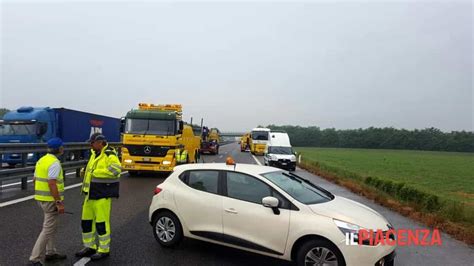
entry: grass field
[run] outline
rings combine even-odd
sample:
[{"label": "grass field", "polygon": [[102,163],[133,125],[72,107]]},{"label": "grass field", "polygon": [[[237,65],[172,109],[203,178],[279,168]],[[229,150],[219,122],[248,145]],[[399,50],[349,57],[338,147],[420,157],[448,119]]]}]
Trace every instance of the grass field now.
[{"label": "grass field", "polygon": [[342,149],[332,148],[297,148],[296,150],[302,153],[303,159],[309,161],[317,162],[326,168],[331,169],[337,174],[340,172],[350,173],[363,178],[370,177],[397,182],[402,182],[407,185],[421,191],[431,194],[436,195],[442,199],[448,199],[464,203],[470,206],[474,206],[474,154],[470,153],[438,152],[395,150]]},{"label": "grass field", "polygon": [[431,227],[440,229],[460,240],[474,246],[474,153],[436,152],[399,150],[354,149],[320,148],[295,148],[302,156],[302,161],[299,166],[347,188],[370,199],[374,200],[380,204],[421,222]]}]

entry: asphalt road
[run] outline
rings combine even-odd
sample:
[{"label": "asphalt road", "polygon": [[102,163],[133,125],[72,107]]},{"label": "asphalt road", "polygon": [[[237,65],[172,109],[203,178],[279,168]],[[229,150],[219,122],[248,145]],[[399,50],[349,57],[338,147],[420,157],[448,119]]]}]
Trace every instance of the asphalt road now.
[{"label": "asphalt road", "polygon": [[[167,249],[159,246],[153,237],[152,229],[147,220],[149,207],[155,186],[164,180],[165,176],[156,175],[139,176],[131,177],[127,174],[122,177],[121,186],[121,197],[113,201],[112,212],[112,232],[111,257],[98,263],[88,262],[87,265],[222,265],[292,265],[288,262],[216,245],[193,240],[186,240],[176,249]],[[39,208],[33,200],[27,200],[0,208],[0,265],[25,265],[35,241],[40,231],[43,217]],[[474,249],[443,234],[441,247],[397,247],[396,265],[473,265]],[[79,193],[79,187],[66,190],[66,210],[75,213],[71,215],[64,214],[61,218],[57,242],[60,251],[69,256],[68,261],[49,265],[74,265],[78,260],[72,255],[82,247],[81,240],[80,218],[82,199]],[[298,169],[297,173],[322,186],[337,195],[353,199],[369,206],[383,214],[397,228],[416,229],[425,227],[413,221],[309,173]],[[201,157],[205,163],[224,162],[227,156],[232,156],[237,163],[256,163],[255,158],[248,153],[241,153],[237,144],[230,144],[221,147],[219,155]],[[28,191],[21,191],[18,186],[10,186],[0,191],[0,205],[32,194],[31,183]],[[67,178],[66,186],[77,184],[82,181],[70,174]],[[258,157],[259,162],[263,163],[262,158]]]}]

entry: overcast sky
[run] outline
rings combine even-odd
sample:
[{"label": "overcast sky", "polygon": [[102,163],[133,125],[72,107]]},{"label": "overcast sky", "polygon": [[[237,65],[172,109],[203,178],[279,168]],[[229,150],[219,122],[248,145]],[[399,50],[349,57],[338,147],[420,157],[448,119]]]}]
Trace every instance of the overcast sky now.
[{"label": "overcast sky", "polygon": [[0,107],[13,109],[24,105],[62,107],[120,117],[140,103],[183,103],[185,120],[192,116],[195,122],[203,117],[207,125],[226,131],[243,131],[259,125],[277,124],[344,128],[356,128],[393,126],[406,129],[436,127],[444,131],[459,130],[473,130],[472,7],[471,1],[335,2],[308,1],[299,3],[243,2],[238,3],[184,2],[74,2],[3,1],[1,7],[1,72]]}]

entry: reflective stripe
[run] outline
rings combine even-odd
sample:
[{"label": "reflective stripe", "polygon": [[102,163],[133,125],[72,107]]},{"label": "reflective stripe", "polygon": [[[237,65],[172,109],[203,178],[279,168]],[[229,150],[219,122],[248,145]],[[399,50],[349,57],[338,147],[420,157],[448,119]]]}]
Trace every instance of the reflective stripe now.
[{"label": "reflective stripe", "polygon": [[94,238],[95,234],[93,233],[82,233],[83,240],[84,239]]},{"label": "reflective stripe", "polygon": [[[35,177],[35,180],[41,182],[47,182],[50,180],[46,178]],[[56,179],[51,179],[53,180],[57,180],[55,181],[59,184],[63,184],[64,183]]]},{"label": "reflective stripe", "polygon": [[108,250],[109,249],[109,245],[99,245],[99,248],[102,249]]},{"label": "reflective stripe", "polygon": [[100,236],[99,234],[99,241],[105,241],[110,240],[110,235]]},{"label": "reflective stripe", "polygon": [[91,182],[98,183],[115,183],[119,182],[119,179],[103,178],[92,178]]},{"label": "reflective stripe", "polygon": [[117,164],[112,164],[109,166],[114,167],[120,170],[122,169],[121,165]]},{"label": "reflective stripe", "polygon": [[109,165],[108,170],[114,174],[115,175],[119,175],[120,173],[120,172],[111,166],[110,167]]},{"label": "reflective stripe", "polygon": [[[50,191],[45,191],[35,190],[35,195],[44,196],[52,196]],[[59,192],[59,195],[62,196],[63,196],[63,192]]]},{"label": "reflective stripe", "polygon": [[46,182],[49,180],[47,178],[35,177],[35,180],[41,182]]},{"label": "reflective stripe", "polygon": [[95,250],[96,244],[92,242],[85,242],[83,243],[85,247],[94,248]]}]

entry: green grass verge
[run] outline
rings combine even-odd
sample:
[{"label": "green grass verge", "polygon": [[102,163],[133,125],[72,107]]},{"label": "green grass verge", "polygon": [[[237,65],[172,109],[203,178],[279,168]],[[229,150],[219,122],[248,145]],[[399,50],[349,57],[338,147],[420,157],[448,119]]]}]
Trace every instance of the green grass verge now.
[{"label": "green grass verge", "polygon": [[295,148],[302,156],[304,162],[312,164],[323,172],[331,173],[339,177],[353,180],[375,188],[401,201],[415,205],[417,209],[438,214],[451,221],[474,225],[474,154],[470,153],[436,152],[397,150],[342,149],[332,148]]}]

